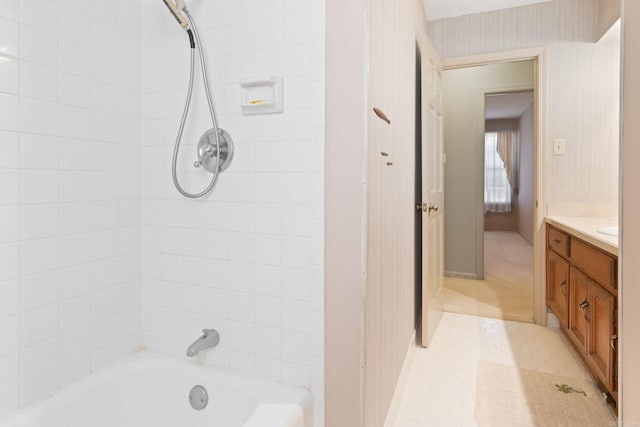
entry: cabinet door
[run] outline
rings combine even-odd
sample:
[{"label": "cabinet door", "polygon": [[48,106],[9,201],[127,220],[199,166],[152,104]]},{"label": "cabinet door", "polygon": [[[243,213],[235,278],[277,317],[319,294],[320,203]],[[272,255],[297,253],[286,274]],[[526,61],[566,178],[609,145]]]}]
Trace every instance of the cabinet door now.
[{"label": "cabinet door", "polygon": [[572,267],[570,271],[569,300],[569,317],[568,322],[569,336],[584,355],[587,353],[587,338],[589,321],[588,314],[589,316],[588,304],[589,306],[588,289],[589,280],[586,275]]},{"label": "cabinet door", "polygon": [[558,318],[561,324],[565,329],[568,326],[567,321],[568,317],[567,313],[568,309],[568,292],[569,266],[568,262],[554,252],[549,250],[548,254],[547,275],[547,304],[552,310]]},{"label": "cabinet door", "polygon": [[589,280],[589,306],[590,326],[588,344],[588,356],[595,368],[595,372],[602,382],[609,390],[613,390],[613,372],[615,360],[614,344],[612,340],[614,333],[615,297],[595,283]]}]

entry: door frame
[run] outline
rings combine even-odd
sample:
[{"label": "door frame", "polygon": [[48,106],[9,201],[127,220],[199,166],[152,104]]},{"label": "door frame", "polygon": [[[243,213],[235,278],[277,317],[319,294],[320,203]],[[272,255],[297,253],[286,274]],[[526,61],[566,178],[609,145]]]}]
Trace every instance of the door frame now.
[{"label": "door frame", "polygon": [[547,135],[546,131],[547,67],[547,55],[546,48],[540,47],[487,53],[469,56],[442,59],[443,70],[447,70],[499,63],[526,60],[535,60],[534,86],[535,106],[535,116],[534,135],[535,150],[534,169],[535,173],[534,192],[535,200],[534,209],[534,322],[539,325],[547,326],[546,293],[545,280],[546,276],[545,253],[545,218],[547,214],[546,167]]}]

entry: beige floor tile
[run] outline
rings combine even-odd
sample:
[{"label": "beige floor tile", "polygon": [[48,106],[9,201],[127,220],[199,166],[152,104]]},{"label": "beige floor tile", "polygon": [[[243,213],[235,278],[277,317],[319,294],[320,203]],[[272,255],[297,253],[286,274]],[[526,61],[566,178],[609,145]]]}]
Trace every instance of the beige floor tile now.
[{"label": "beige floor tile", "polygon": [[[478,410],[478,376],[482,366],[498,366],[511,373],[523,371],[543,378],[555,376],[565,378],[593,391],[593,382],[560,330],[542,327],[532,324],[477,317],[446,312],[430,347],[426,349],[420,347],[416,348],[405,389],[401,393],[401,402],[395,427],[438,427],[465,426],[492,425],[491,407],[484,398]],[[521,387],[512,384],[509,390],[502,389],[496,397],[509,402],[512,395],[512,404],[500,406],[508,412],[510,407],[515,413],[500,414],[495,420],[497,427],[505,420],[517,420],[518,425],[539,426],[540,413],[527,407],[527,399],[523,398],[526,384]],[[602,426],[607,426],[611,418],[602,418]],[[532,402],[544,402],[544,399],[531,399]],[[562,423],[551,423],[546,425],[567,425]],[[486,383],[484,383],[483,394],[487,393]],[[476,418],[478,412],[483,416],[481,420]]]}]

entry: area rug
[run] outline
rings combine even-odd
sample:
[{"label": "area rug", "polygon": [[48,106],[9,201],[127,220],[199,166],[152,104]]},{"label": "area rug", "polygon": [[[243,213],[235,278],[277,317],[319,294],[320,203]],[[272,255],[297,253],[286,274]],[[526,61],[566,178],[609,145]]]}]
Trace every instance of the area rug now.
[{"label": "area rug", "polygon": [[554,427],[615,427],[617,423],[594,383],[587,380],[565,377],[536,371],[479,361],[477,372],[475,417],[480,427],[530,427]]}]

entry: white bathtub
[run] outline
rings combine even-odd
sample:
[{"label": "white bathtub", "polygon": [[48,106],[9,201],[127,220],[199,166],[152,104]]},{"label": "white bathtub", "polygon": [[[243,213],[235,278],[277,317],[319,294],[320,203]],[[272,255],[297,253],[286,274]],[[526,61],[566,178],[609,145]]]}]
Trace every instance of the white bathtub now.
[{"label": "white bathtub", "polygon": [[[7,418],[0,420],[0,425],[8,427],[278,427],[312,427],[312,402],[309,391],[251,377],[227,373],[210,367],[145,352],[141,352],[127,358],[113,366],[97,372],[41,402],[21,410]],[[202,385],[208,390],[209,405],[201,411],[194,410],[189,403],[189,393],[194,385]]]}]

